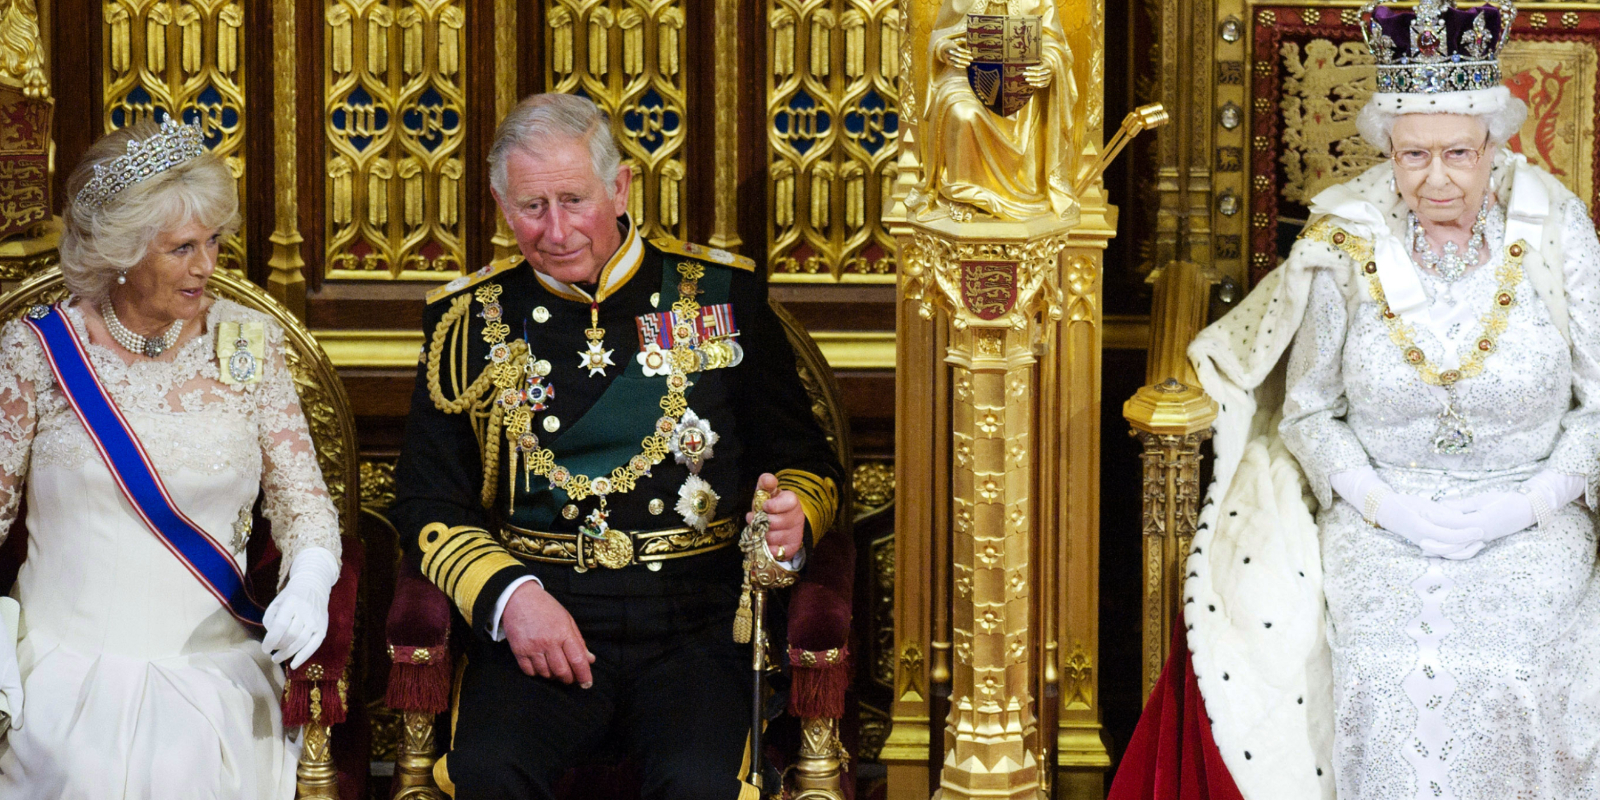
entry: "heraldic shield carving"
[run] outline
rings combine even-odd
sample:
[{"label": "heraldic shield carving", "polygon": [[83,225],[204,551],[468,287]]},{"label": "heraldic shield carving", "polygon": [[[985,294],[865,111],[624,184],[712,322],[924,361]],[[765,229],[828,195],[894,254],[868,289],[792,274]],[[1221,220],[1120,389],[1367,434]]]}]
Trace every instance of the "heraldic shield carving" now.
[{"label": "heraldic shield carving", "polygon": [[1042,61],[1042,22],[1039,16],[1017,15],[990,15],[968,14],[967,19],[967,44],[972,54],[972,60],[967,69],[968,81],[979,100],[991,111],[1002,116],[1010,116],[1027,103],[1034,91],[1024,76],[1024,69]]},{"label": "heraldic shield carving", "polygon": [[961,286],[963,302],[969,312],[986,321],[996,319],[1008,313],[1016,304],[1018,292],[1017,280],[1018,264],[1014,261],[986,261],[964,260],[961,264]]}]

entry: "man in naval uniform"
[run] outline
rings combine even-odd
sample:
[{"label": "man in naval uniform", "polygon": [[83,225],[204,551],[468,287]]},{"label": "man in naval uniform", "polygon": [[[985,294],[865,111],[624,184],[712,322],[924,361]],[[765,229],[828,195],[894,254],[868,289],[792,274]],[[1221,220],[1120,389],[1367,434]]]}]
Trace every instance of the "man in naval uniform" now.
[{"label": "man in naval uniform", "polygon": [[547,798],[565,769],[606,755],[627,754],[641,767],[644,797],[710,800],[754,797],[744,750],[751,720],[749,646],[734,644],[731,633],[741,598],[741,555],[736,542],[758,485],[770,494],[768,549],[786,568],[801,569],[806,548],[832,526],[842,474],[797,377],[794,353],[768,301],[764,278],[749,259],[672,240],[644,241],[626,214],[631,172],[621,161],[606,118],[587,98],[550,93],[527,98],[501,122],[490,156],[492,192],[523,254],[457,279],[428,296],[425,346],[399,464],[393,520],[427,576],[449,596],[471,630],[451,749],[434,770],[441,787],[458,798]]}]

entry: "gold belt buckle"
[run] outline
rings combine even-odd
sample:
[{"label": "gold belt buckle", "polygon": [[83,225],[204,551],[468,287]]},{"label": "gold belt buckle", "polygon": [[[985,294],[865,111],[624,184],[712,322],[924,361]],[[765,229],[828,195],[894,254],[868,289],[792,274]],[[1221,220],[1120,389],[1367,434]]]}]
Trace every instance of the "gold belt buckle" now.
[{"label": "gold belt buckle", "polygon": [[589,550],[595,563],[607,569],[621,569],[631,565],[634,557],[634,544],[631,537],[627,534],[615,529],[608,529],[602,537],[596,538],[580,534],[589,543]]}]

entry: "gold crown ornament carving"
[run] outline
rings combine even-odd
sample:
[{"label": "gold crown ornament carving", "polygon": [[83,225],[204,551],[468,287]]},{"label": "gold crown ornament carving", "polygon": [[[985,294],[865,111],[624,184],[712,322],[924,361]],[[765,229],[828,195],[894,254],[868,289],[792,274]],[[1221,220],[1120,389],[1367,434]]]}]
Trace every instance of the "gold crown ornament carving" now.
[{"label": "gold crown ornament carving", "polygon": [[76,195],[76,202],[94,208],[100,208],[111,198],[126,188],[195,159],[205,152],[204,135],[198,125],[181,123],[169,116],[162,124],[159,133],[141,140],[136,139],[128,141],[126,154],[113,159],[109,164],[96,164],[93,176]]},{"label": "gold crown ornament carving", "polygon": [[1381,93],[1432,94],[1490,89],[1501,84],[1500,56],[1517,13],[1514,4],[1508,0],[1492,0],[1471,8],[1458,8],[1454,0],[1420,0],[1412,11],[1371,0],[1360,7],[1361,32],[1377,64],[1377,91]]}]

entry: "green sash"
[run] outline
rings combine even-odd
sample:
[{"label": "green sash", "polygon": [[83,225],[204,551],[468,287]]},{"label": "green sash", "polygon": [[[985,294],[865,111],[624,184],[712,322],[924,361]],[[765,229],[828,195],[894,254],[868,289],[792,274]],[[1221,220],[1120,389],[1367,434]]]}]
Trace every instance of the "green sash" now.
[{"label": "green sash", "polygon": [[[663,412],[659,400],[667,393],[666,376],[646,377],[634,351],[627,354],[624,369],[583,416],[546,445],[555,455],[557,464],[567,467],[572,473],[595,477],[606,476],[641,452],[642,441],[652,433]],[[538,531],[549,530],[558,512],[570,500],[564,490],[553,488],[545,478],[533,477],[533,490],[524,492],[520,467],[517,471],[514,510],[507,522],[519,527]],[[702,306],[728,302],[731,276],[730,270],[706,263],[704,276],[698,281]],[[659,308],[669,308],[679,297],[678,263],[692,260],[664,254]],[[692,384],[685,392],[686,398],[692,390]]]}]

